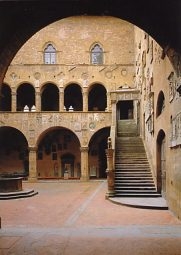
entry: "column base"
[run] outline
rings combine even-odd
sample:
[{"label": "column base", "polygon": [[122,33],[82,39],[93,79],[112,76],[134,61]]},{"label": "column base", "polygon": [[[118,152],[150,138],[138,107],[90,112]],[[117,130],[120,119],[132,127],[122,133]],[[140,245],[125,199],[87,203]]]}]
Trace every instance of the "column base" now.
[{"label": "column base", "polygon": [[114,197],[115,196],[115,192],[113,191],[109,191],[107,192],[106,193],[105,198],[108,199],[111,197]]},{"label": "column base", "polygon": [[34,183],[38,181],[37,178],[38,177],[28,177],[28,182],[33,183]]},{"label": "column base", "polygon": [[86,182],[90,180],[89,177],[81,177],[80,180]]}]

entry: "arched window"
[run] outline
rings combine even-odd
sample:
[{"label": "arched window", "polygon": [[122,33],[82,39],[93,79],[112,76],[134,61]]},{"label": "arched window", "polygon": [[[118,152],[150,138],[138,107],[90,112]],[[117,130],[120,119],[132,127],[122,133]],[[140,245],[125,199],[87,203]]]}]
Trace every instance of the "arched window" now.
[{"label": "arched window", "polygon": [[96,64],[100,65],[103,64],[103,50],[100,46],[99,44],[95,44],[91,50],[91,64]]},{"label": "arched window", "polygon": [[44,51],[44,63],[47,64],[55,64],[56,62],[56,50],[53,46],[52,44],[48,44]]},{"label": "arched window", "polygon": [[157,105],[156,117],[158,117],[163,111],[165,107],[165,99],[164,94],[161,90],[158,96]]},{"label": "arched window", "polygon": [[100,84],[94,84],[90,89],[88,97],[88,111],[105,111],[107,106],[107,92],[104,86]]}]

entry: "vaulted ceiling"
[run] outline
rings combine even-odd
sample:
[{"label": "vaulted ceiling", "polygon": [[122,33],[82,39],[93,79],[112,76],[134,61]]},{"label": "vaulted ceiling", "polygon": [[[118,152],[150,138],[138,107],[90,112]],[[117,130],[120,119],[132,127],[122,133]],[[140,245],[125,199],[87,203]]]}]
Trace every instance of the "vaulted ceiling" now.
[{"label": "vaulted ceiling", "polygon": [[181,20],[181,0],[151,0],[147,1],[143,0],[67,0],[36,0],[28,1],[24,0],[18,1],[0,1],[0,80],[1,82],[9,64],[16,53],[23,44],[36,32],[47,25],[57,20],[67,17],[77,15],[107,15],[121,18],[130,22],[145,30],[149,34],[162,46],[166,53],[172,48],[171,54],[177,54],[177,58],[181,53],[181,32],[180,28]]}]

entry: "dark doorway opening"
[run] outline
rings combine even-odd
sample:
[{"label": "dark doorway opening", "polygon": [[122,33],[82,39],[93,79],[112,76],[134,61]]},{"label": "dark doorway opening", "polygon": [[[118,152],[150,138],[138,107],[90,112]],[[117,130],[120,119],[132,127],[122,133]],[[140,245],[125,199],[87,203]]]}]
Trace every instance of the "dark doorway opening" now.
[{"label": "dark doorway opening", "polygon": [[133,119],[133,101],[131,100],[127,100],[123,101],[119,101],[117,106],[118,112],[118,119],[122,120],[125,119]]}]

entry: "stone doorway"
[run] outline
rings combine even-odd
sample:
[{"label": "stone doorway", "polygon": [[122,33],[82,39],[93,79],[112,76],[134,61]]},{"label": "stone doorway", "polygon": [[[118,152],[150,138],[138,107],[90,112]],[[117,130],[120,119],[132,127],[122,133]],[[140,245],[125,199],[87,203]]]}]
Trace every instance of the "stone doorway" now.
[{"label": "stone doorway", "polygon": [[126,100],[122,101],[119,101],[117,105],[118,116],[118,120],[131,119],[133,119],[133,100]]},{"label": "stone doorway", "polygon": [[163,130],[160,130],[157,139],[157,186],[158,192],[162,194],[164,198],[166,195],[166,154],[165,150],[166,148],[165,144],[166,144],[165,134]]},{"label": "stone doorway", "polygon": [[61,173],[62,177],[67,178],[75,177],[74,176],[74,163],[75,159],[74,155],[68,153],[68,154],[63,155],[61,158],[61,165],[62,165],[61,169],[62,169]]}]

